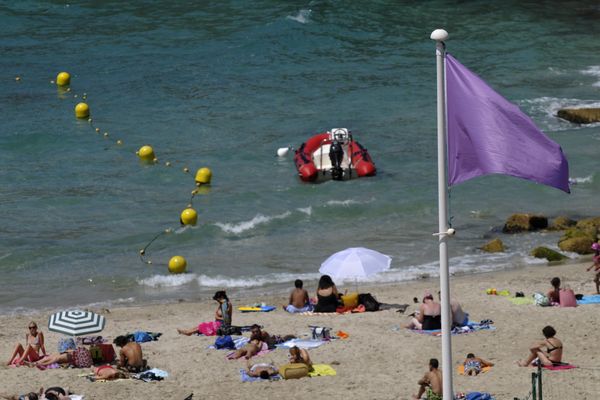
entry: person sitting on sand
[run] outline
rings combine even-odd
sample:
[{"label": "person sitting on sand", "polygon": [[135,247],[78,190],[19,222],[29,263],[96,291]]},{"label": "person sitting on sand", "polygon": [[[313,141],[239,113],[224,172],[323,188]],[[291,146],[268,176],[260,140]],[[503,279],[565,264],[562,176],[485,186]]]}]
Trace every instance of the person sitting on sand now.
[{"label": "person sitting on sand", "polygon": [[26,361],[31,362],[37,361],[41,358],[40,351],[42,355],[46,355],[46,351],[44,343],[44,336],[42,332],[38,330],[37,324],[33,321],[31,321],[28,326],[28,332],[25,337],[25,347],[19,343],[17,343],[11,357],[7,363],[7,365],[13,364],[18,365],[22,364]]},{"label": "person sitting on sand", "polygon": [[262,379],[268,379],[272,376],[277,375],[279,372],[277,367],[270,363],[258,363],[250,366],[248,363],[247,370],[247,375],[253,377],[259,377]]},{"label": "person sitting on sand", "polygon": [[337,311],[336,310],[339,305],[339,296],[338,291],[333,281],[329,275],[324,275],[320,278],[317,290],[317,297],[318,301],[314,308],[314,311],[317,312],[332,313]]},{"label": "person sitting on sand", "polygon": [[[233,308],[232,304],[229,300],[225,291],[217,291],[213,297],[213,300],[217,301],[219,304],[215,312],[215,321],[219,323],[224,326],[231,326],[232,320],[232,312]],[[200,329],[200,325],[192,328],[186,329],[177,329],[178,333],[183,335],[190,336],[196,334],[200,334],[199,327]]]},{"label": "person sitting on sand", "polygon": [[306,365],[309,369],[311,372],[313,369],[311,360],[307,350],[305,349],[301,349],[296,346],[289,349],[289,362],[293,364],[294,363],[301,363]]},{"label": "person sitting on sand", "polygon": [[103,365],[96,367],[92,367],[92,372],[93,370],[94,376],[89,380],[93,381],[100,380],[109,380],[124,379],[128,376],[123,372],[116,369],[110,365]]},{"label": "person sitting on sand", "polygon": [[263,347],[263,342],[258,339],[252,339],[242,347],[231,353],[226,357],[229,359],[238,359],[244,356],[247,360],[249,359],[261,351]]},{"label": "person sitting on sand", "polygon": [[593,243],[591,248],[595,251],[595,255],[593,257],[593,264],[586,269],[589,271],[593,268],[594,277],[594,281],[596,288],[597,294],[600,294],[600,243]]},{"label": "person sitting on sand", "polygon": [[303,287],[303,280],[297,279],[294,284],[295,284],[295,289],[292,290],[289,300],[288,305],[284,305],[284,310],[291,313],[298,313],[310,311],[313,309],[309,301],[309,296],[307,291]]},{"label": "person sitting on sand", "polygon": [[36,362],[30,363],[24,362],[30,366],[41,367],[46,367],[50,365],[55,363],[60,364],[73,364],[73,354],[74,350],[72,348],[61,353],[48,354]]},{"label": "person sitting on sand", "polygon": [[560,288],[561,282],[560,278],[556,277],[554,277],[551,281],[552,289],[547,293],[547,297],[549,300],[551,305],[556,305],[560,304]]},{"label": "person sitting on sand", "polygon": [[436,330],[441,329],[441,305],[433,299],[433,295],[428,291],[426,291],[423,298],[423,302],[420,304],[418,312],[416,312],[410,323],[405,326],[409,329],[426,330]]},{"label": "person sitting on sand", "polygon": [[142,372],[147,369],[146,360],[143,358],[142,349],[139,343],[135,342],[129,342],[126,336],[116,336],[113,342],[116,346],[121,348],[119,352],[119,359],[117,365],[118,368],[123,369],[129,372],[137,373]]},{"label": "person sitting on sand", "polygon": [[413,399],[421,399],[422,395],[426,393],[426,400],[442,400],[442,392],[443,388],[441,371],[438,370],[439,364],[438,359],[432,358],[429,362],[429,370],[418,383],[420,387],[417,395],[413,395]]},{"label": "person sitting on sand", "polygon": [[285,336],[277,335],[271,335],[267,332],[262,330],[260,326],[256,324],[252,325],[250,330],[251,334],[250,340],[257,340],[266,343],[269,349],[275,349],[276,345],[292,339],[297,338],[293,335],[283,335]]},{"label": "person sitting on sand", "polygon": [[[452,328],[459,327],[467,326],[469,321],[468,316],[470,315],[464,311],[460,303],[456,300],[451,298],[450,303],[452,322]],[[441,302],[441,293],[442,292],[438,291],[438,297]]]},{"label": "person sitting on sand", "polygon": [[494,364],[490,362],[477,357],[472,353],[468,353],[463,363],[464,369],[464,374],[468,376],[473,376],[477,375],[481,372],[484,367],[490,367],[494,365]]},{"label": "person sitting on sand", "polygon": [[542,330],[545,339],[534,343],[531,347],[529,356],[523,361],[519,361],[517,365],[524,367],[529,366],[536,358],[545,366],[560,365],[561,363],[563,351],[563,343],[559,339],[555,337],[556,333],[555,329],[551,326],[545,326]]}]

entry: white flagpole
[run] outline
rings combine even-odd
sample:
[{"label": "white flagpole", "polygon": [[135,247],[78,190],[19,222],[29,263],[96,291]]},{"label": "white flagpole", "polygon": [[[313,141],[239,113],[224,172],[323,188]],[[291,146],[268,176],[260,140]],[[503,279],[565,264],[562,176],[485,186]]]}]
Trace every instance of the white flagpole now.
[{"label": "white flagpole", "polygon": [[437,81],[437,125],[438,147],[438,203],[439,229],[438,233],[439,243],[440,279],[442,323],[442,363],[443,385],[443,400],[454,400],[452,377],[453,375],[451,344],[451,318],[449,273],[447,243],[448,236],[453,235],[455,230],[448,228],[447,220],[447,178],[446,163],[447,159],[446,140],[446,101],[445,78],[445,46],[444,42],[448,37],[448,33],[442,29],[438,29],[432,32],[430,38],[436,41]]}]

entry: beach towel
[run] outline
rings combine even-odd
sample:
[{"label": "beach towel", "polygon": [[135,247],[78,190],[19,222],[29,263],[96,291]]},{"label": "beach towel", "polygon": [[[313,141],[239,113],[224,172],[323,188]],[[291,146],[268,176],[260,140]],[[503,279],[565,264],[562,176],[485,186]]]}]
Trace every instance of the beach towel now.
[{"label": "beach towel", "polygon": [[[466,334],[475,332],[483,330],[495,330],[496,328],[490,324],[494,321],[487,320],[483,320],[481,323],[469,322],[468,325],[460,327],[455,327],[450,334],[455,335]],[[412,332],[434,336],[441,336],[442,334],[441,330],[411,330]]]},{"label": "beach towel", "polygon": [[306,349],[316,348],[321,346],[329,342],[325,340],[318,340],[296,339],[292,339],[285,342],[277,344],[276,345],[277,348],[284,348],[288,349],[294,347]]},{"label": "beach towel", "polygon": [[313,364],[313,371],[308,372],[309,377],[324,376],[334,376],[337,374],[335,370],[330,365],[324,364]]},{"label": "beach towel", "polygon": [[238,307],[238,310],[242,312],[242,313],[253,312],[268,312],[272,311],[276,309],[276,306],[270,306],[267,305],[263,306],[246,306]]},{"label": "beach towel", "polygon": [[597,295],[584,295],[582,299],[576,301],[578,305],[591,304],[600,304],[600,294],[595,294]]},{"label": "beach towel", "polygon": [[522,297],[512,297],[514,298],[509,298],[509,301],[516,305],[524,305],[533,304],[536,302],[532,299],[534,298]]},{"label": "beach towel", "polygon": [[572,369],[577,368],[577,366],[567,363],[562,363],[558,365],[544,366],[542,367],[549,370],[558,371]]},{"label": "beach towel", "polygon": [[265,381],[269,381],[280,380],[283,378],[278,374],[269,377],[269,379],[263,379],[259,377],[255,377],[249,376],[246,370],[244,369],[240,369],[240,377],[242,382],[246,382]]},{"label": "beach towel", "polygon": [[158,333],[142,331],[135,331],[134,333],[125,335],[129,341],[134,341],[138,343],[140,343],[152,341],[157,341],[158,339],[162,334],[163,333]]},{"label": "beach towel", "polygon": [[[456,368],[458,374],[461,375],[465,375],[464,372],[464,365],[458,365]],[[481,374],[485,373],[491,370],[492,367],[490,366],[485,366],[487,367],[482,367],[482,369],[480,373]]]}]

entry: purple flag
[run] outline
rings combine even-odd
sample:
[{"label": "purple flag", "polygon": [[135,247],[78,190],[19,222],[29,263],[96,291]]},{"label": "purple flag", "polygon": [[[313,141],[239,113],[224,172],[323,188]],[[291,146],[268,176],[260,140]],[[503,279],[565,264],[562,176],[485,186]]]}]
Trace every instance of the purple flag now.
[{"label": "purple flag", "polygon": [[480,78],[447,53],[446,58],[446,80],[447,100],[449,185],[454,185],[478,176],[490,174],[504,174],[522,178],[554,187],[570,193],[568,178],[568,163],[559,145],[543,134],[528,117],[515,105],[509,102],[497,93]]}]

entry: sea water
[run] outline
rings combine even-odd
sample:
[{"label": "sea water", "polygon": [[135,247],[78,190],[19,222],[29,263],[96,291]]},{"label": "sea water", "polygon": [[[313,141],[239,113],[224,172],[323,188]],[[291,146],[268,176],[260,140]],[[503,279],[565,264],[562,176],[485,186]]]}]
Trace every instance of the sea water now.
[{"label": "sea water", "polygon": [[[35,1],[24,0],[0,5],[0,152],[0,313],[95,304],[134,304],[202,297],[221,288],[236,296],[251,291],[262,293],[288,287],[298,276],[313,288],[321,262],[334,252],[357,245],[372,248],[393,257],[392,270],[365,279],[370,282],[404,281],[437,274],[437,201],[435,53],[429,34],[438,27],[449,31],[448,51],[531,117],[546,134],[561,145],[569,159],[572,195],[519,179],[500,176],[481,177],[451,188],[450,217],[457,234],[449,243],[452,273],[469,273],[521,266],[536,262],[527,255],[536,244],[555,246],[560,233],[541,233],[511,236],[497,233],[508,215],[521,211],[575,217],[598,216],[600,125],[575,125],[554,117],[559,107],[600,105],[599,7],[589,2],[473,2],[321,1],[285,2],[269,0],[209,2]],[[376,177],[315,185],[300,182],[291,156],[276,158],[277,147],[298,146],[312,135],[337,127],[349,128],[357,140],[368,149],[379,171]],[[190,202],[195,170],[206,165],[213,171],[213,183],[192,199],[200,218],[196,227],[179,228],[179,214]],[[134,152],[143,145],[153,145],[159,162],[154,165],[141,165]],[[507,253],[485,254],[477,248],[497,235],[507,244]],[[184,256],[188,261],[187,274],[170,275],[165,264],[174,255]],[[73,108],[84,96],[91,109],[93,123],[75,119]],[[61,70],[72,74],[70,91],[60,90],[51,82]],[[149,265],[140,260],[139,250],[168,228],[145,252]]]}]

